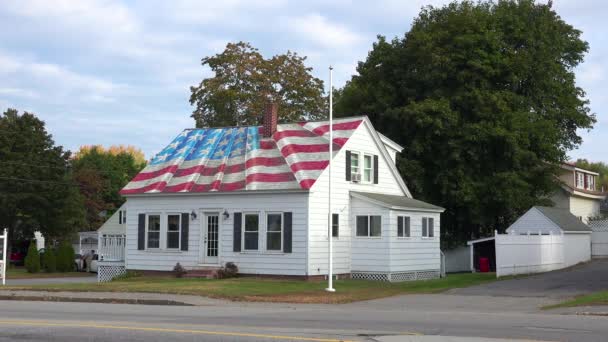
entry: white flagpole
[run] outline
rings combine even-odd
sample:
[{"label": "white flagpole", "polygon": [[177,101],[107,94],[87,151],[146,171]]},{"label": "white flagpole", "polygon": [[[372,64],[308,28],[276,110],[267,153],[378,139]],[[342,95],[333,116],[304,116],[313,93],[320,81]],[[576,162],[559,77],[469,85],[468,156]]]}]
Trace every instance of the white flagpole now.
[{"label": "white flagpole", "polygon": [[329,68],[330,83],[329,92],[329,155],[328,174],[329,178],[328,187],[328,286],[325,291],[331,292],[335,292],[333,285],[333,253],[332,214],[332,170],[331,166],[333,157],[333,68],[331,65]]},{"label": "white flagpole", "polygon": [[8,230],[5,228],[3,231],[3,258],[1,267],[2,277],[2,285],[6,284],[6,265],[8,258],[7,254],[8,254],[7,246],[8,242]]}]

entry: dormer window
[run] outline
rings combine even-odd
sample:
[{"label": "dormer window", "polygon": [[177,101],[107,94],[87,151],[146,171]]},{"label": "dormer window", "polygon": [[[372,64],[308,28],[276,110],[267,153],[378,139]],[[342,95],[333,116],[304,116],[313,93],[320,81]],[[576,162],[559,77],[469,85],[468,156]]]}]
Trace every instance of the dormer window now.
[{"label": "dormer window", "polygon": [[595,190],[595,177],[592,175],[586,175],[587,178],[586,187],[587,190]]},{"label": "dormer window", "polygon": [[585,174],[581,172],[576,172],[576,187],[579,188],[584,189],[585,187]]}]

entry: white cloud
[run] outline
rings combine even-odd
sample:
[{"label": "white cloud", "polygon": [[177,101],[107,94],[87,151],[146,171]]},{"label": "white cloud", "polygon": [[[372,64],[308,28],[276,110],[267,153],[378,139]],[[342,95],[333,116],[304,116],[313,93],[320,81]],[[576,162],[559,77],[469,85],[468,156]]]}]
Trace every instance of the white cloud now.
[{"label": "white cloud", "polygon": [[302,40],[312,42],[325,48],[346,47],[352,46],[361,43],[364,38],[347,27],[340,24],[331,22],[326,18],[318,14],[309,14],[304,16],[284,18],[283,22],[290,30],[299,35]]}]

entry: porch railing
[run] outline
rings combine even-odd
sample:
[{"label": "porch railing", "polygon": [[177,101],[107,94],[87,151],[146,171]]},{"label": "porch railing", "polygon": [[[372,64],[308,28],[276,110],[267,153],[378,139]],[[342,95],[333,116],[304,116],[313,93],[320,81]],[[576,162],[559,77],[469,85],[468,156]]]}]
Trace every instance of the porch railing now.
[{"label": "porch railing", "polygon": [[126,235],[102,235],[99,239],[99,249],[98,253],[100,261],[125,261]]}]

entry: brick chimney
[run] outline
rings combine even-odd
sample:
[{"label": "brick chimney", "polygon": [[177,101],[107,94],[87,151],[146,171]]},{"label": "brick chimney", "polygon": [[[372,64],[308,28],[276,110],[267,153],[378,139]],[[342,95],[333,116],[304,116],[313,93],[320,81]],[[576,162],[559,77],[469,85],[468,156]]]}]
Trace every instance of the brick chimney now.
[{"label": "brick chimney", "polygon": [[276,103],[268,102],[265,106],[265,110],[263,120],[263,136],[268,138],[272,136],[276,132],[277,128],[278,114],[278,107]]}]

